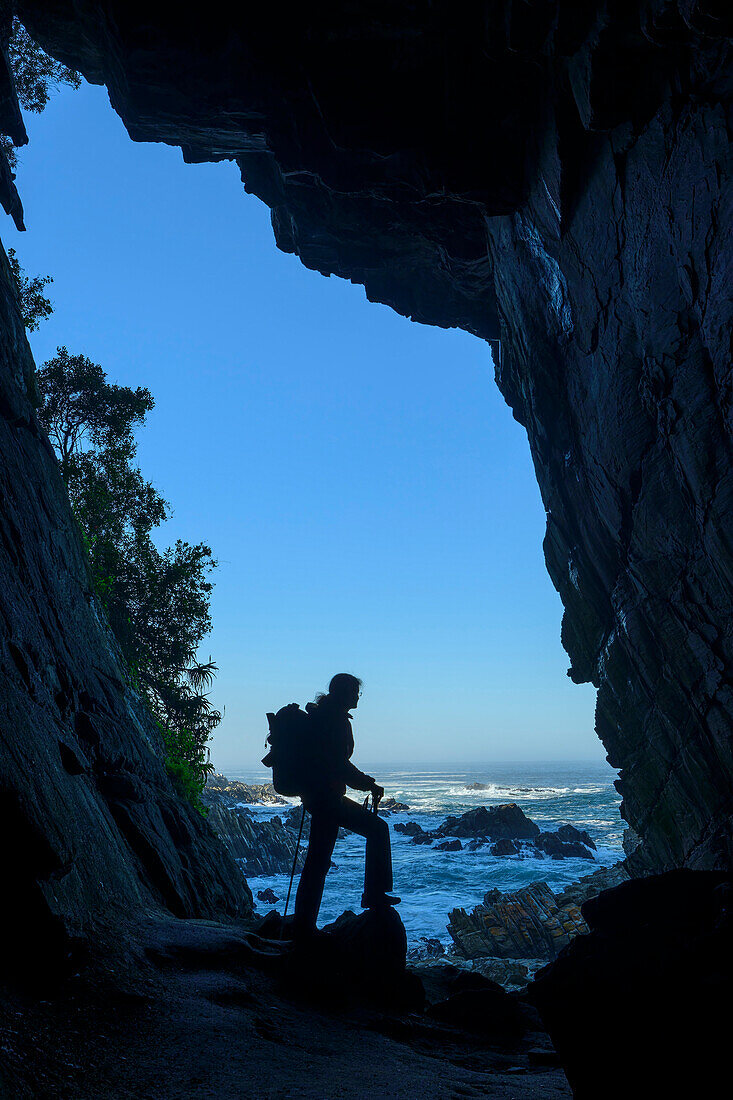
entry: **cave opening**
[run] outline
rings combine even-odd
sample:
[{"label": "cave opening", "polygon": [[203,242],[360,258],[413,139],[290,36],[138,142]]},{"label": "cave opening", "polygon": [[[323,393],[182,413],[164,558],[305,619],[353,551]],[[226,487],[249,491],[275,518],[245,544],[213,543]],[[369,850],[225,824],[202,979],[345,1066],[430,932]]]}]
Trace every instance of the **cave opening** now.
[{"label": "cave opening", "polygon": [[[236,158],[249,188],[270,207],[276,242],[310,269],[347,277],[402,316],[501,342],[498,386],[527,435],[548,522],[544,546],[548,570],[564,606],[562,633],[573,683],[597,685],[596,729],[620,778],[624,816],[641,839],[629,865],[644,874],[584,902],[581,925],[557,962],[517,995],[453,974],[450,987],[415,983],[405,964],[404,929],[395,913],[380,925],[348,916],[328,933],[336,995],[344,957],[359,962],[362,982],[386,940],[400,1007],[426,1008],[416,1031],[390,1018],[389,1034],[416,1047],[433,1025],[522,1033],[522,1073],[530,1073],[535,1004],[556,1046],[533,1052],[540,1060],[560,1057],[576,1095],[598,1099],[608,1091],[597,1067],[625,1063],[640,1094],[700,1091],[726,1046],[713,1001],[729,984],[731,808],[731,625],[729,284],[730,278],[729,29],[716,4],[536,5],[396,6],[375,23],[369,4],[300,11],[289,21],[267,8],[234,22],[219,9],[179,9],[174,26],[160,5],[18,0],[23,17],[52,54],[109,88],[113,104],[137,140],[171,142],[194,164]],[[109,573],[94,572],[34,410],[38,397],[16,289],[43,296],[44,280],[26,285],[3,256],[0,274],[0,494],[0,634],[5,716],[0,771],[7,824],[61,857],[50,874],[18,871],[33,929],[90,933],[93,957],[169,965],[189,957],[196,997],[237,1009],[266,1043],[275,1035],[268,1020],[251,1018],[251,989],[200,976],[204,959],[252,959],[252,897],[233,858],[201,816],[181,728],[155,725],[119,652],[126,634],[112,640],[92,591],[114,592]],[[483,410],[486,361],[476,370],[471,410],[465,376],[428,390],[427,352],[410,394],[440,394],[444,427]],[[214,668],[200,657],[176,669],[190,680],[201,729],[217,717],[202,702]],[[3,55],[0,111],[6,136],[21,142],[23,128]],[[372,447],[410,356],[378,391],[366,438]],[[462,865],[481,848],[465,850],[448,820],[426,843]],[[222,441],[243,434],[224,419],[243,397],[232,371],[214,425]],[[140,390],[115,438],[147,453],[130,429],[150,412],[151,396]],[[441,655],[427,690],[457,706]],[[0,189],[5,210],[19,217],[19,202],[4,158]],[[355,591],[371,562],[349,575],[333,572],[331,586]],[[488,893],[474,915],[490,927],[502,903]],[[450,573],[468,598],[482,567]],[[182,365],[191,327],[188,315],[174,325]],[[241,814],[237,839],[269,824]],[[467,566],[480,540],[455,540]],[[212,374],[195,410],[197,423],[216,383]],[[349,535],[357,541],[363,508],[353,505]],[[360,382],[391,361],[374,353]],[[363,729],[388,729],[366,706]],[[154,1073],[150,1049],[137,1045],[137,1061]],[[384,473],[381,495],[395,488],[393,463]],[[4,4],[0,20],[7,39],[13,9]],[[380,682],[360,660],[357,670],[373,688]],[[133,311],[116,321],[121,346]],[[281,424],[257,450],[271,454]],[[332,371],[329,400],[347,375]],[[433,486],[450,466],[432,462]],[[312,614],[297,643],[312,642]],[[197,355],[206,360],[215,325]],[[230,493],[240,470],[228,463]],[[456,533],[453,514],[438,534]],[[464,1077],[453,1092],[480,1086]],[[338,412],[354,428],[345,398]],[[480,647],[464,636],[473,661]],[[255,655],[266,654],[267,627]]]},{"label": "cave opening", "polygon": [[[11,238],[28,270],[53,273],[54,313],[30,336],[39,365],[64,345],[101,363],[113,382],[152,389],[157,406],[138,436],[140,466],[173,502],[173,516],[154,536],[161,547],[175,539],[207,539],[219,560],[213,606],[213,634],[202,643],[220,669],[212,695],[225,716],[210,743],[214,766],[232,779],[261,785],[269,779],[259,764],[262,718],[274,699],[311,698],[338,665],[358,668],[368,686],[357,726],[357,757],[384,780],[388,795],[425,814],[424,827],[437,829],[445,815],[498,801],[518,801],[546,830],[571,823],[596,835],[601,867],[622,857],[619,800],[593,732],[594,690],[569,684],[559,638],[559,607],[540,554],[545,519],[523,435],[494,386],[488,346],[469,334],[416,325],[364,299],[362,289],[312,273],[274,251],[265,209],[242,193],[234,165],[182,165],[177,150],[131,142],[100,88],[60,91],[31,127],[17,172],[26,207],[27,233]],[[413,848],[397,836],[399,861],[422,866],[403,909],[412,948],[428,940],[448,946],[448,912],[480,903],[487,890],[509,890],[543,880],[559,891],[591,868],[579,860],[514,863],[457,867],[454,853]],[[362,845],[352,837],[325,889],[324,920],[334,919],[357,888]],[[253,890],[284,900],[286,868],[249,858]],[[277,805],[260,810],[265,822],[282,812]],[[246,860],[247,846],[236,836],[238,858]],[[58,181],[48,193],[48,164]]]}]

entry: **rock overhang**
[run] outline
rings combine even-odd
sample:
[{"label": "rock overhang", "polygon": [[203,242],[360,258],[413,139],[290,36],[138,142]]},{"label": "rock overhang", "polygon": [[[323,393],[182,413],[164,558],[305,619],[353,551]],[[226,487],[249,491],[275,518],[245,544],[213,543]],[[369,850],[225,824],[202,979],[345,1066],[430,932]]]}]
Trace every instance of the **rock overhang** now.
[{"label": "rock overhang", "polygon": [[270,205],[277,244],[317,270],[365,284],[367,295],[421,322],[458,327],[503,344],[496,379],[528,435],[548,518],[546,563],[567,609],[562,631],[574,678],[599,687],[597,728],[621,777],[625,814],[640,834],[652,866],[728,864],[731,851],[731,714],[730,539],[725,535],[732,449],[723,414],[729,400],[723,298],[730,267],[721,245],[730,229],[730,155],[726,153],[725,112],[731,102],[730,27],[715,3],[537,2],[318,5],[317,10],[199,8],[100,0],[21,0],[20,15],[50,53],[106,87],[132,138],[179,144],[187,161],[236,159],[246,187]]}]

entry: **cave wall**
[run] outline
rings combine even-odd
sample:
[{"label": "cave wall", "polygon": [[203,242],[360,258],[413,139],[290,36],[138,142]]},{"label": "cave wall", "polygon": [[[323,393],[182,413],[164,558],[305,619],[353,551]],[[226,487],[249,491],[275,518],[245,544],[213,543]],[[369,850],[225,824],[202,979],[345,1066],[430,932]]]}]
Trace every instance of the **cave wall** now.
[{"label": "cave wall", "polygon": [[[76,963],[91,938],[113,952],[133,939],[135,922],[157,910],[180,916],[232,916],[251,912],[251,895],[240,871],[202,817],[178,798],[165,773],[157,729],[127,682],[121,660],[93,597],[80,532],[73,518],[55,455],[35,415],[34,365],[17,304],[7,257],[0,245],[0,684],[0,834],[3,838],[5,895],[0,918],[4,973],[54,973]],[[11,212],[20,208],[8,190]]]},{"label": "cave wall", "polygon": [[[729,866],[733,849],[731,521],[730,188],[731,25],[725,6],[712,0],[497,0],[485,3],[328,3],[291,9],[185,5],[173,16],[169,5],[118,0],[20,0],[21,17],[48,52],[105,85],[132,138],[180,145],[187,161],[237,159],[246,188],[270,205],[277,244],[313,269],[363,282],[368,296],[422,322],[463,328],[495,344],[498,384],[527,434],[547,514],[546,561],[565,606],[562,633],[574,680],[598,686],[597,730],[620,777],[624,816],[644,840],[637,862],[651,868]],[[50,522],[29,509],[26,521],[41,539]]]}]

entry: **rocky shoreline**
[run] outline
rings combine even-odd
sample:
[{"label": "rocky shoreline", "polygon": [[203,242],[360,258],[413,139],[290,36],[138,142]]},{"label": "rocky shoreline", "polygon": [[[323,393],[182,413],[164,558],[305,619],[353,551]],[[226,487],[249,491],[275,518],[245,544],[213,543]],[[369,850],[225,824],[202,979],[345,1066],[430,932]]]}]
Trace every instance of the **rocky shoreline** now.
[{"label": "rocky shoreline", "polygon": [[492,855],[559,859],[570,858],[595,859],[596,844],[587,831],[565,824],[553,831],[541,831],[538,825],[525,815],[515,802],[495,806],[474,808],[461,815],[450,816],[435,830],[424,830],[418,822],[396,823],[393,827],[395,831],[409,836],[413,844],[434,845],[438,851],[462,851],[467,840],[466,849],[472,851],[488,845]]},{"label": "rocky shoreline", "polygon": [[213,773],[208,776],[203,796],[204,803],[209,806],[217,804],[229,807],[245,804],[288,805],[287,800],[275,792],[274,788],[271,783],[261,784],[248,784],[238,780],[232,780],[219,773]]},{"label": "rocky shoreline", "polygon": [[[207,808],[209,824],[226,846],[245,876],[255,877],[291,873],[296,852],[297,834],[289,825],[293,813],[300,813],[296,808],[290,809],[285,821],[278,815],[265,821],[258,819],[248,807],[254,804],[279,805],[288,806],[287,801],[275,792],[271,784],[248,784],[228,778],[220,774],[213,774],[209,779],[202,795],[202,800]],[[302,869],[306,851],[301,846],[296,863],[296,872]]]},{"label": "rocky shoreline", "polygon": [[494,889],[486,893],[483,903],[468,913],[460,907],[450,912],[448,930],[459,954],[466,959],[524,959],[551,961],[578,935],[586,934],[589,929],[580,909],[584,902],[630,878],[623,861],[609,867],[599,869],[556,894],[545,881],[535,882],[516,891],[504,893]]}]

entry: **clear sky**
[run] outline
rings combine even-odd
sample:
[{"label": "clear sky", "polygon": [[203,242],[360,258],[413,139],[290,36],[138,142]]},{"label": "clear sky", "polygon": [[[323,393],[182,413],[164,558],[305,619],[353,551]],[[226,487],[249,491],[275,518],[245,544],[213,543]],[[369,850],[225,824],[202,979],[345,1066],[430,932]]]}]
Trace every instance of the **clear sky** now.
[{"label": "clear sky", "polygon": [[179,149],[132,143],[101,88],[58,92],[43,116],[27,118],[31,144],[20,152],[18,179],[29,232],[19,235],[4,218],[3,243],[15,247],[28,274],[53,274],[54,315],[31,339],[39,364],[63,344],[101,363],[114,382],[150,387],[157,404],[139,435],[139,464],[176,510],[161,539],[208,540],[220,562],[212,608],[215,629],[204,649],[221,667],[212,696],[226,716],[213,741],[212,757],[218,769],[253,766],[262,754],[266,710],[313,697],[336,671],[352,671],[365,681],[357,719],[357,758],[365,762],[604,758],[593,730],[594,689],[571,684],[560,640],[561,604],[546,574],[541,549],[545,517],[523,429],[514,422],[494,383],[489,347],[465,333],[420,326],[366,300],[362,287],[311,272],[275,248],[266,206],[244,193],[235,164],[185,166]]}]

